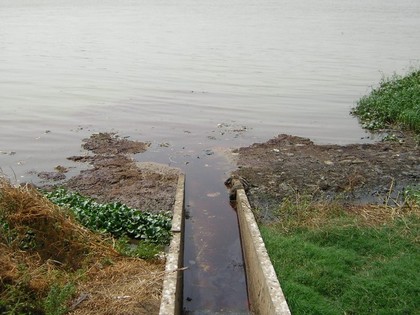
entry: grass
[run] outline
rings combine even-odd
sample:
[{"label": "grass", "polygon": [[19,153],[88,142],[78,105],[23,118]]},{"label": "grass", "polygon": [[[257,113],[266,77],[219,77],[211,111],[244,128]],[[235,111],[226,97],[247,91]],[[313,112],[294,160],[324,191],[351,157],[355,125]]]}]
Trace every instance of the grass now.
[{"label": "grass", "polygon": [[415,70],[404,76],[395,75],[390,78],[383,78],[378,87],[373,89],[370,94],[361,98],[357,103],[357,106],[351,111],[354,115],[358,116],[362,123],[363,127],[372,130],[376,130],[398,126],[413,131],[418,134],[420,133],[420,70]]},{"label": "grass", "polygon": [[44,301],[44,307],[46,315],[62,315],[68,313],[67,301],[71,299],[75,292],[75,287],[72,283],[68,283],[63,286],[61,286],[54,284],[52,285],[48,294]]},{"label": "grass", "polygon": [[274,267],[279,278],[292,314],[417,314],[420,307],[420,250],[419,243],[420,221],[420,205],[413,201],[408,201],[404,207],[394,208],[386,206],[358,206],[346,207],[333,203],[324,204],[308,202],[308,198],[299,197],[295,200],[286,202],[279,208],[277,215],[278,221],[269,225],[261,226],[261,232]]}]

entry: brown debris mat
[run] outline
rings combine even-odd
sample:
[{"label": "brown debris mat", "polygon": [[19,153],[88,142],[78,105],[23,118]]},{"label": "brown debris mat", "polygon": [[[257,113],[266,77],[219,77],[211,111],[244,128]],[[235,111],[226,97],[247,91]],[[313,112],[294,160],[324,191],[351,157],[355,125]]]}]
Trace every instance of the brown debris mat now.
[{"label": "brown debris mat", "polygon": [[94,153],[94,155],[68,157],[74,161],[88,163],[92,166],[89,170],[84,170],[78,175],[62,183],[66,188],[94,198],[101,202],[113,202],[118,201],[131,207],[151,212],[161,212],[172,211],[175,198],[176,187],[180,170],[164,166],[156,167],[156,163],[137,163],[129,154],[145,152],[149,144],[140,142],[123,139],[114,134],[101,133],[94,134],[88,139],[84,140],[83,148]]},{"label": "brown debris mat", "polygon": [[284,200],[299,194],[308,194],[319,200],[334,200],[339,199],[347,203],[372,203],[381,204],[385,202],[395,200],[399,203],[403,188],[420,184],[420,148],[413,137],[408,136],[397,142],[382,142],[371,144],[355,144],[343,146],[337,145],[317,145],[308,139],[284,134],[263,143],[258,143],[236,150],[238,170],[233,173],[248,182],[249,186],[248,196],[253,207],[262,210],[266,209],[268,214],[266,219],[270,219],[269,210],[276,207]]}]

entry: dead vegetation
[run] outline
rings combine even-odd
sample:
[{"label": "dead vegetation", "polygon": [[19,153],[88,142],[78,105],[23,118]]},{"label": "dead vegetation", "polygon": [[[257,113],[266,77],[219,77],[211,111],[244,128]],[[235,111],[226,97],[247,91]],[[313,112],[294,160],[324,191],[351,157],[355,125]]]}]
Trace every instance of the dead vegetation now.
[{"label": "dead vegetation", "polygon": [[[76,308],[71,314],[79,315],[98,314],[120,315],[143,314],[157,314],[159,310],[161,291],[164,273],[160,265],[149,265],[145,269],[144,262],[138,259],[123,259],[115,262],[107,268],[98,270],[92,277],[92,281],[83,282],[78,288],[80,293],[78,299],[86,299],[81,304],[82,307]],[[77,299],[73,303],[77,303]]]},{"label": "dead vegetation", "polygon": [[55,305],[57,297],[51,295],[52,287],[62,288],[70,285],[75,287],[62,302],[71,308],[73,314],[152,314],[158,312],[164,265],[160,262],[151,262],[121,256],[113,247],[112,239],[96,234],[80,226],[69,213],[52,204],[31,186],[14,187],[6,180],[0,178],[0,314],[49,314],[47,304]]},{"label": "dead vegetation", "polygon": [[413,200],[406,198],[404,202],[400,204],[396,203],[395,200],[388,200],[388,203],[382,204],[343,204],[340,200],[330,201],[326,200],[322,201],[316,199],[310,195],[301,195],[297,191],[293,197],[285,198],[276,210],[269,209],[270,213],[271,221],[267,221],[268,214],[262,209],[254,209],[255,213],[259,221],[264,221],[267,225],[276,226],[286,234],[297,229],[307,229],[312,230],[324,228],[326,224],[333,225],[347,222],[349,226],[356,226],[362,228],[379,228],[385,225],[398,221],[404,222],[408,217],[413,216],[420,217],[420,204]]}]

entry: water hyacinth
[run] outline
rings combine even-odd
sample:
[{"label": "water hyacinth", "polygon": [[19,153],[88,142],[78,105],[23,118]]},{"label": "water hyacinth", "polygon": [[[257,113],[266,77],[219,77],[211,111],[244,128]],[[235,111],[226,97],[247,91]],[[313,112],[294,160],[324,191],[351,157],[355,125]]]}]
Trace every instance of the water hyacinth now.
[{"label": "water hyacinth", "polygon": [[171,236],[170,230],[171,228],[171,217],[169,213],[163,213],[155,214],[128,207],[124,204],[118,202],[103,204],[97,202],[91,198],[83,196],[78,193],[68,191],[62,188],[59,188],[51,192],[46,192],[46,197],[54,203],[61,207],[69,208],[74,214],[78,221],[86,227],[93,230],[111,234],[115,237],[127,236],[131,238],[150,242],[158,244],[168,244]]}]

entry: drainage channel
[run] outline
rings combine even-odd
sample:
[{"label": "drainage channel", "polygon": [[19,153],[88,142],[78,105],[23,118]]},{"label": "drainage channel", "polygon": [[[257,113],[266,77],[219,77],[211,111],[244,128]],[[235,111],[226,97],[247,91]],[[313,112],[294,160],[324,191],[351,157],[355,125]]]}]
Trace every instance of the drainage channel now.
[{"label": "drainage channel", "polygon": [[183,272],[183,291],[182,314],[186,315],[217,314],[250,314],[246,282],[245,268],[242,253],[237,214],[230,204],[228,193],[224,184],[229,168],[224,158],[213,155],[210,159],[198,159],[191,162],[186,170],[185,197],[184,266],[188,268]]},{"label": "drainage channel", "polygon": [[235,210],[230,205],[228,192],[224,185],[224,180],[231,174],[232,166],[225,157],[206,150],[206,154],[184,162],[183,172],[178,181],[172,224],[173,236],[168,250],[159,315],[201,315],[218,314],[243,315],[247,314],[264,315],[290,315],[290,311],[266,249],[244,190],[238,180],[234,179],[232,183],[237,188]]},{"label": "drainage channel", "polygon": [[[174,148],[169,151],[169,155],[162,148],[152,149],[138,156],[136,160],[140,162],[149,161],[166,164],[170,161],[170,166],[177,167],[183,172],[182,181],[178,185],[177,201],[175,207],[176,217],[173,229],[174,236],[169,249],[169,255],[167,259],[166,270],[167,275],[165,280],[160,315],[180,314],[191,315],[223,314],[238,315],[250,314],[244,261],[242,252],[237,213],[231,206],[229,200],[229,193],[224,183],[234,168],[231,161],[226,157],[226,150],[221,147],[209,149],[198,146],[194,149]],[[184,216],[184,220],[179,219]]]}]

